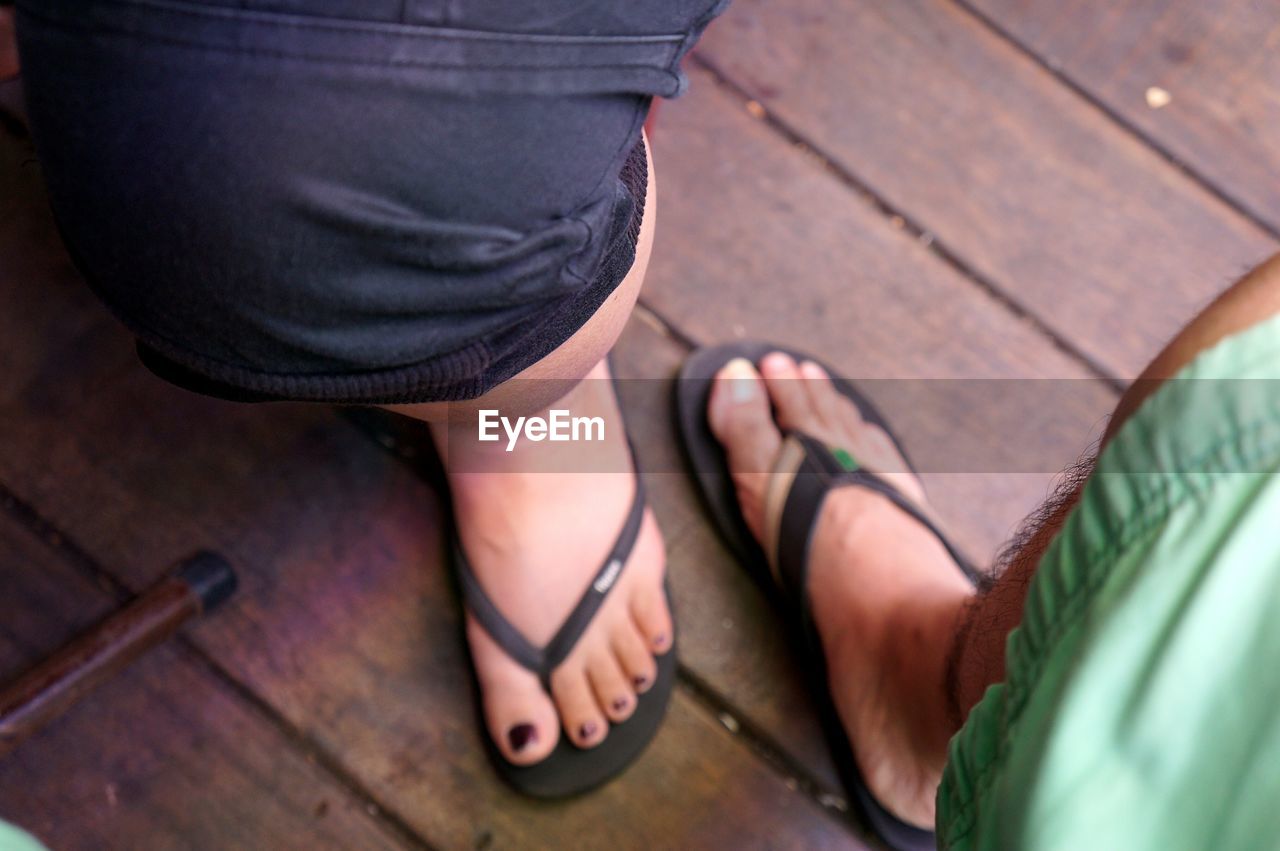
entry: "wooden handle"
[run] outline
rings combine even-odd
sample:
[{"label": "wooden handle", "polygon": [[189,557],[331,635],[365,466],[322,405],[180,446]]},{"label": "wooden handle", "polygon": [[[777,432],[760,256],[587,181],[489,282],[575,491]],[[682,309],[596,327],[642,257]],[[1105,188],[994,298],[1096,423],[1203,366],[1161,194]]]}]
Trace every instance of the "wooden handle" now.
[{"label": "wooden handle", "polygon": [[0,756],[53,719],[150,648],[170,637],[188,619],[219,604],[235,589],[235,575],[225,560],[213,553],[201,552],[183,562],[178,570],[95,627],[82,634],[0,690]]}]

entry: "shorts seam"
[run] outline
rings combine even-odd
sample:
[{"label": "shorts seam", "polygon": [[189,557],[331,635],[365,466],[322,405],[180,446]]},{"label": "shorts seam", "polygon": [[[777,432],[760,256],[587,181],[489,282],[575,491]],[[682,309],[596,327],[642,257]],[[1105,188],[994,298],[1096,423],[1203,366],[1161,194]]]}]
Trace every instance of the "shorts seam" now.
[{"label": "shorts seam", "polygon": [[[609,35],[599,36],[509,32],[440,27],[392,22],[337,18],[329,22],[317,15],[312,19],[298,15],[250,10],[232,7],[196,10],[179,4],[139,2],[131,0],[121,5],[200,20],[217,19],[250,21],[261,26],[347,34],[370,34],[397,35],[426,40],[439,39],[443,40],[530,43],[549,45],[652,45],[669,44],[675,46],[682,44],[686,37],[684,33],[649,35]],[[22,11],[47,23],[72,28],[72,23],[35,12],[24,3]],[[125,27],[116,27],[115,31],[136,35]]]},{"label": "shorts seam", "polygon": [[[492,361],[493,351],[487,340],[480,339],[456,349],[411,363],[339,373],[284,373],[263,371],[230,363],[193,350],[146,326],[118,308],[110,298],[86,279],[89,286],[112,314],[133,333],[138,341],[172,363],[215,383],[224,383],[240,391],[298,401],[329,401],[328,395],[361,395],[360,405],[395,401],[406,395],[409,383],[430,383],[443,380],[449,383],[466,384],[476,379],[442,379],[433,375],[432,365],[442,359]],[[319,391],[298,393],[297,382]]]},{"label": "shorts seam", "polygon": [[[610,167],[606,169],[594,186],[574,205],[573,209],[580,209],[584,203],[595,196],[612,173],[618,179],[611,165],[624,154],[619,171],[626,166],[626,158],[637,144],[643,145],[647,170],[651,153],[642,135],[629,146],[628,142],[638,129],[642,128],[648,109],[647,104],[641,103],[634,108],[631,125],[623,140],[610,160]],[[588,239],[584,247],[565,260],[564,269],[568,272],[583,286],[589,285],[590,279],[576,271],[572,266],[576,258],[590,245],[595,233],[589,222],[579,216],[573,216],[574,220],[578,221],[586,227],[588,232]],[[610,220],[618,202],[616,194],[610,206]],[[636,201],[642,208],[646,206],[644,197]],[[605,257],[602,251],[600,262],[604,262]],[[605,245],[604,253],[609,249]],[[646,209],[645,214],[650,214]]]},{"label": "shorts seam", "polygon": [[148,33],[139,33],[123,27],[93,28],[56,20],[24,8],[22,13],[65,32],[83,33],[107,31],[116,36],[180,49],[224,55],[280,60],[292,60],[307,64],[328,65],[373,69],[414,69],[432,71],[448,71],[461,74],[492,72],[519,73],[582,71],[599,71],[614,69],[649,72],[665,77],[678,86],[681,78],[679,74],[670,70],[671,60],[660,66],[655,63],[637,62],[632,63],[620,62],[589,64],[578,62],[567,64],[525,64],[442,63],[401,59],[370,60],[302,51],[288,52],[257,47],[234,47]]}]

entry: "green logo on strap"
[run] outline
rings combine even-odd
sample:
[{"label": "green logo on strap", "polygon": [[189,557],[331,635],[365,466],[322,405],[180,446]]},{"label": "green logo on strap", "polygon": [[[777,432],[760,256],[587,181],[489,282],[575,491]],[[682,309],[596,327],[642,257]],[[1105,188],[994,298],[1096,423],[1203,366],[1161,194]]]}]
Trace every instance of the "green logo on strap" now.
[{"label": "green logo on strap", "polygon": [[832,447],[830,451],[842,468],[847,472],[853,472],[859,469],[860,465],[848,451],[842,448],[836,447]]}]

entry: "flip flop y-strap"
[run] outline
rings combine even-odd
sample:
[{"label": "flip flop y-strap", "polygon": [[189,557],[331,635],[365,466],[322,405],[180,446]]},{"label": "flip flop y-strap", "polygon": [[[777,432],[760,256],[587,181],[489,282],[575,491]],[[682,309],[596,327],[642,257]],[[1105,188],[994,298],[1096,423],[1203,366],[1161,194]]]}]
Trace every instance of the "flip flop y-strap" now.
[{"label": "flip flop y-strap", "polygon": [[645,500],[642,480],[637,474],[634,496],[623,526],[609,553],[574,608],[548,643],[541,647],[535,645],[503,615],[484,590],[469,564],[456,536],[454,541],[456,565],[465,604],[485,631],[515,661],[538,676],[544,688],[550,692],[550,675],[568,656],[583,634],[617,582],[637,540],[644,512]]},{"label": "flip flop y-strap", "polygon": [[830,446],[808,434],[791,430],[785,435],[780,453],[771,473],[764,506],[763,548],[774,578],[787,596],[788,602],[806,625],[810,625],[810,609],[806,597],[807,572],[811,543],[823,503],[828,494],[837,487],[858,486],[880,493],[934,534],[966,575],[974,577],[972,567],[927,513],[914,502],[906,497],[883,476],[864,467],[845,449]]}]

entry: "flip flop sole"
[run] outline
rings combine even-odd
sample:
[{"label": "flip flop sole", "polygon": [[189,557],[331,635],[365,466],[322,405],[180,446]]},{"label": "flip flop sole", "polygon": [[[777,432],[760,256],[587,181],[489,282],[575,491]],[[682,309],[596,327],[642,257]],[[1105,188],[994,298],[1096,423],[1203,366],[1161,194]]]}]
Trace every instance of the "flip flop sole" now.
[{"label": "flip flop sole", "polygon": [[[785,617],[788,609],[781,602],[783,594],[769,568],[767,558],[743,519],[724,450],[711,432],[705,415],[715,375],[730,361],[741,356],[755,365],[770,352],[783,352],[799,362],[808,359],[826,368],[837,391],[855,403],[864,419],[884,429],[910,468],[911,460],[877,409],[855,386],[817,358],[787,347],[757,342],[740,342],[699,349],[686,358],[675,387],[678,425],[686,455],[707,510],[726,545]],[[851,800],[870,828],[894,851],[930,851],[937,846],[933,832],[906,823],[895,817],[871,794],[857,766],[850,743],[831,696],[825,659],[817,633],[786,617],[806,675],[834,761]]]},{"label": "flip flop sole", "polygon": [[[551,800],[572,798],[600,788],[628,768],[643,752],[656,736],[668,709],[677,678],[677,650],[674,642],[672,648],[656,658],[656,678],[650,689],[638,697],[636,711],[622,724],[610,724],[608,735],[600,745],[584,750],[572,744],[563,729],[555,749],[544,760],[529,766],[518,766],[507,760],[489,734],[483,713],[482,696],[474,665],[469,667],[479,723],[479,732],[496,773],[514,789],[532,798]],[[669,586],[666,590],[668,603],[674,612]],[[468,641],[468,659],[470,663],[470,647]]]}]

